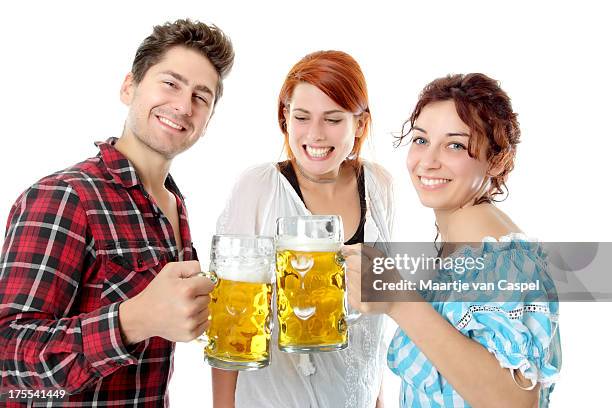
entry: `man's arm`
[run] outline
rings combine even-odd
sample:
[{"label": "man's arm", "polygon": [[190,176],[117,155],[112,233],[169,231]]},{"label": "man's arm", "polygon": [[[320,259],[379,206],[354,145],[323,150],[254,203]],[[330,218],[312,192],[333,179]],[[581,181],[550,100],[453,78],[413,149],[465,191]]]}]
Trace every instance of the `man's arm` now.
[{"label": "man's arm", "polygon": [[82,276],[89,260],[93,259],[91,244],[93,239],[88,236],[86,215],[74,190],[66,183],[56,180],[50,180],[35,185],[25,192],[14,205],[9,216],[6,235],[0,259],[0,368],[2,389],[20,388],[24,389],[55,388],[74,393],[125,365],[137,363],[136,359],[128,353],[122,341],[119,324],[119,303],[115,303],[90,312],[74,316],[66,316],[79,293]]}]

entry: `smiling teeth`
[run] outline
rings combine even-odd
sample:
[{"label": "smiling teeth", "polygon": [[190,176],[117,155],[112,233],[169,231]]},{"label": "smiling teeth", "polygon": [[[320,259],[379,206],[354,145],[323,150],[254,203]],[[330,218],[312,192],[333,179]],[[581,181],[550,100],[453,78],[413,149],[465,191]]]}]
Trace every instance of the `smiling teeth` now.
[{"label": "smiling teeth", "polygon": [[329,147],[323,148],[318,148],[312,147],[307,145],[306,148],[307,153],[312,157],[317,158],[325,157],[331,150],[333,148]]},{"label": "smiling teeth", "polygon": [[160,121],[161,122],[173,128],[178,130],[182,130],[183,128],[183,127],[173,122],[166,118],[159,116],[161,117],[158,117]]},{"label": "smiling teeth", "polygon": [[447,183],[451,181],[450,179],[432,179],[428,178],[420,177],[420,181],[425,185],[430,186],[438,185]]}]

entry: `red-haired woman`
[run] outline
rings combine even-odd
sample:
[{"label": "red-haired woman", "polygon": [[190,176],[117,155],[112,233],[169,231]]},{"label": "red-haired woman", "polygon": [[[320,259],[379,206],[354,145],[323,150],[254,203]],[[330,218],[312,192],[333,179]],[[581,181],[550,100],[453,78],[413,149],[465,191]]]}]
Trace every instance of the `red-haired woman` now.
[{"label": "red-haired woman", "polygon": [[[402,407],[546,407],[561,365],[561,360],[556,293],[546,266],[546,257],[538,243],[528,240],[510,218],[493,204],[495,197],[503,192],[508,174],[513,169],[516,146],[520,135],[517,119],[507,95],[494,80],[482,74],[467,74],[436,79],[425,87],[407,125],[410,130],[401,137],[411,135],[407,166],[414,186],[423,205],[433,209],[442,244],[439,257],[445,261],[435,278],[438,284],[452,285],[458,282],[471,288],[495,282],[495,290],[479,291],[426,292],[427,303],[416,293],[410,294],[412,302],[361,303],[360,297],[361,254],[372,260],[381,254],[372,249],[358,246],[345,248],[350,303],[363,312],[387,314],[400,325],[387,353],[389,368],[402,378],[400,402]],[[537,288],[525,293],[501,291],[508,288],[508,284],[538,284]],[[468,269],[469,258],[473,267]]]},{"label": "red-haired woman", "polygon": [[[283,216],[321,214],[336,214],[341,216],[347,244],[390,240],[392,194],[390,177],[379,165],[359,159],[360,149],[370,130],[370,112],[365,78],[357,62],[348,54],[338,51],[319,51],[306,56],[289,71],[281,90],[278,103],[278,122],[284,137],[288,160],[258,166],[245,172],[237,183],[225,210],[218,221],[217,233],[274,235],[276,219]],[[282,353],[272,346],[271,366],[260,371],[233,373],[213,369],[213,389],[215,406],[259,407],[295,408],[318,407],[375,407],[380,393],[384,356],[382,316],[366,316],[350,328],[350,347],[339,352],[303,355]]]}]

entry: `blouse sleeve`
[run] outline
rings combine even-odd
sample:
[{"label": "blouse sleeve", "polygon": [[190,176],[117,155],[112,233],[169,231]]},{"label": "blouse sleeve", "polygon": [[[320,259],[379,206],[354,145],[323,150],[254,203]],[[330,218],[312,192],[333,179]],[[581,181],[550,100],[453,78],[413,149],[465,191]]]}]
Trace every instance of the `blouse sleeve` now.
[{"label": "blouse sleeve", "polygon": [[217,221],[216,228],[217,234],[244,234],[251,235],[262,234],[262,214],[261,210],[265,205],[265,197],[270,195],[270,189],[272,189],[272,180],[271,176],[272,164],[267,164],[250,168],[243,173],[235,184],[223,210]]},{"label": "blouse sleeve", "polygon": [[384,241],[390,241],[393,233],[394,215],[394,204],[393,181],[392,177],[386,169],[379,164],[367,161],[364,161],[364,167],[368,170],[366,178],[370,209],[374,215],[375,220],[378,228],[381,232]]},{"label": "blouse sleeve", "polygon": [[544,389],[556,382],[561,366],[561,353],[558,323],[558,304],[552,281],[546,270],[546,258],[538,244],[522,241],[484,244],[483,252],[485,261],[483,269],[472,276],[462,276],[468,282],[498,281],[502,280],[514,283],[529,283],[539,281],[539,288],[523,294],[519,299],[509,295],[503,295],[503,301],[459,302],[440,303],[443,309],[443,313],[457,329],[483,346],[496,357],[502,367],[508,368],[514,377],[515,370],[519,370],[531,383],[533,388],[539,382]]}]

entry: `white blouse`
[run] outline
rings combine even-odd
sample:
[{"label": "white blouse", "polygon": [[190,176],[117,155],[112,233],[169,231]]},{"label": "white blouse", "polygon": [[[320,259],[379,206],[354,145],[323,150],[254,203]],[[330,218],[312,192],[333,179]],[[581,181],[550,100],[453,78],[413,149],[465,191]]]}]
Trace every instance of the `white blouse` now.
[{"label": "white blouse", "polygon": [[[384,317],[380,315],[362,317],[354,324],[349,327],[349,347],[341,351],[309,354],[284,353],[278,350],[277,343],[278,331],[276,326],[273,330],[269,367],[255,371],[239,372],[236,388],[235,407],[314,408],[346,408],[374,407],[380,388],[387,347],[383,340],[384,330]],[[282,175],[274,162],[251,168],[242,174],[235,186],[225,209],[217,221],[217,234],[252,234],[274,236],[277,217],[311,214],[287,179]],[[392,186],[391,177],[381,166],[363,161],[367,209],[364,230],[364,241],[383,244],[390,241],[393,215],[392,208]]]}]

